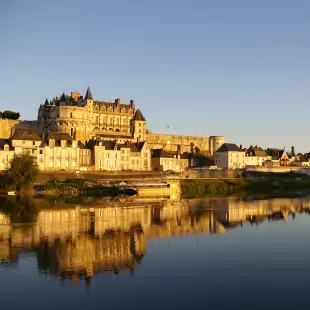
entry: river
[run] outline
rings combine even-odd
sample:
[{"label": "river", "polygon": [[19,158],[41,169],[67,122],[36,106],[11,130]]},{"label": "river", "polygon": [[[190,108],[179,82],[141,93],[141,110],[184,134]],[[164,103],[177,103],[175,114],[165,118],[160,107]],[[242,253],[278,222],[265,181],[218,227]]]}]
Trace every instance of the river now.
[{"label": "river", "polygon": [[310,248],[309,244],[310,228],[310,197],[295,199],[282,198],[267,200],[243,200],[234,198],[177,200],[148,200],[131,198],[91,200],[82,204],[68,204],[24,197],[18,199],[12,197],[0,199],[0,283],[1,307],[7,309],[166,309],[309,309],[310,296],[307,291],[310,280]]}]

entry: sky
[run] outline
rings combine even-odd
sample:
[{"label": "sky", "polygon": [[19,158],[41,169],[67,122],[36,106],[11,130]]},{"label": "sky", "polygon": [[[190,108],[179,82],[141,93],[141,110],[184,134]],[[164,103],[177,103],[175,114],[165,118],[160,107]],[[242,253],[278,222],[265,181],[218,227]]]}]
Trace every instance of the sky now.
[{"label": "sky", "polygon": [[226,141],[244,146],[257,145],[290,149],[293,144],[298,152],[310,151],[309,125],[310,113],[310,1],[306,0],[225,0],[152,0],[113,0],[108,1],[76,0],[26,0],[0,0],[0,110],[13,110],[21,113],[21,119],[36,119],[39,105],[63,92],[79,91],[84,95],[89,84],[95,99],[108,101],[120,97],[122,103],[128,103],[131,98],[147,119],[147,127],[153,132],[203,136],[224,135]]}]

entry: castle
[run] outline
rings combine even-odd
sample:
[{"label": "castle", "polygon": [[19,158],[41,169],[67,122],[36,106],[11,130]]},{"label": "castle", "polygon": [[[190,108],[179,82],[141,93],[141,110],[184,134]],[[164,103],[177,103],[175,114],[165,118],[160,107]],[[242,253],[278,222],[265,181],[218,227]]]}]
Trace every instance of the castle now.
[{"label": "castle", "polygon": [[141,111],[135,107],[134,100],[130,100],[130,104],[122,104],[119,98],[112,102],[94,100],[89,86],[84,97],[79,92],[71,92],[70,96],[63,94],[54,98],[50,101],[46,100],[44,104],[40,105],[38,112],[37,130],[43,135],[50,131],[55,132],[68,133],[73,139],[85,143],[90,140],[94,139],[107,140],[112,140],[118,143],[147,141],[150,148],[155,149],[162,148],[168,151],[193,152],[198,149],[203,152],[213,156],[215,152],[224,142],[224,136],[202,137],[160,134],[148,133],[146,125],[146,120]]},{"label": "castle", "polygon": [[82,169],[86,171],[94,170],[117,171],[126,170],[143,171],[158,170],[163,171],[172,170],[180,172],[190,166],[195,165],[194,155],[199,153],[212,157],[225,141],[223,136],[200,137],[151,133],[147,131],[146,120],[141,111],[136,108],[133,100],[128,104],[121,103],[119,98],[112,102],[94,100],[89,86],[84,97],[79,92],[72,92],[69,96],[64,94],[49,101],[47,99],[39,108],[37,121],[23,121],[0,119],[0,170],[5,170],[9,168],[11,159],[17,154],[21,154],[27,152],[36,158],[39,170],[75,170]]}]

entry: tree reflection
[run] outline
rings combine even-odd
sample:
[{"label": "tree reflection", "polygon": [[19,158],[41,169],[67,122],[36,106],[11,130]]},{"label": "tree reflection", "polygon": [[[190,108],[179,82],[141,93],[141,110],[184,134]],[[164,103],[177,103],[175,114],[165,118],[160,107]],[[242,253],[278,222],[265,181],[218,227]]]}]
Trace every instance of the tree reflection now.
[{"label": "tree reflection", "polygon": [[38,210],[36,206],[32,197],[26,196],[19,196],[15,197],[2,197],[0,201],[0,212],[2,212],[8,216],[12,224],[17,223],[35,223],[38,215]]}]

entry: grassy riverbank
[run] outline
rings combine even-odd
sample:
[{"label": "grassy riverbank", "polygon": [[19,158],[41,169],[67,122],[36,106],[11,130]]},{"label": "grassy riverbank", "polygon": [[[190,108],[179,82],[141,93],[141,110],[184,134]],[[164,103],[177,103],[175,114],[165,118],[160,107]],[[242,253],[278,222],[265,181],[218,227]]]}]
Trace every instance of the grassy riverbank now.
[{"label": "grassy riverbank", "polygon": [[296,196],[310,194],[310,180],[290,179],[241,179],[213,179],[181,180],[182,196],[183,198],[206,197],[210,196],[221,197],[232,195],[266,197]]},{"label": "grassy riverbank", "polygon": [[68,179],[61,181],[53,180],[43,185],[35,187],[37,194],[47,196],[66,196],[72,197],[80,195],[99,196],[114,196],[119,194],[119,188],[112,186],[107,186],[99,185],[94,182],[91,182],[87,180],[81,179]]}]

